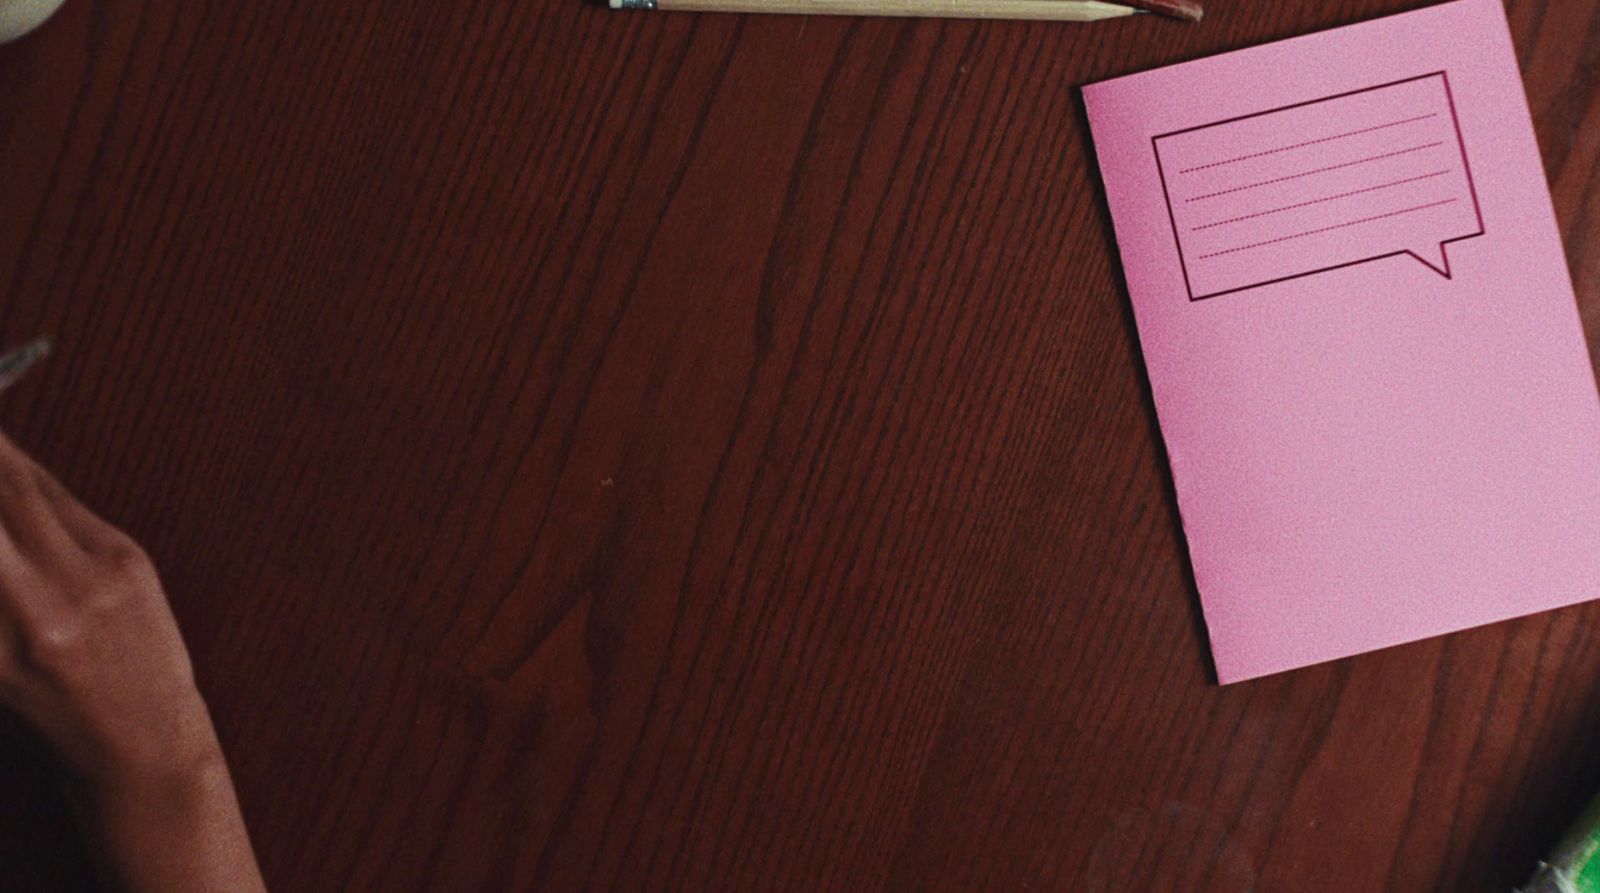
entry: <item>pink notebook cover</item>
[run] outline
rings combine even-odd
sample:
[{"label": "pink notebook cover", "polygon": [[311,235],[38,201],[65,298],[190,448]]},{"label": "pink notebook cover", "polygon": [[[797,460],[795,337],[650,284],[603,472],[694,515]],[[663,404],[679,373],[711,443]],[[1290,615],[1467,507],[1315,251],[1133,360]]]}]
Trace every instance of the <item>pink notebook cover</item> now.
[{"label": "pink notebook cover", "polygon": [[1460,1],[1090,85],[1085,100],[1219,677],[1225,684],[1600,597],[1600,403],[1504,13],[1499,0]]}]

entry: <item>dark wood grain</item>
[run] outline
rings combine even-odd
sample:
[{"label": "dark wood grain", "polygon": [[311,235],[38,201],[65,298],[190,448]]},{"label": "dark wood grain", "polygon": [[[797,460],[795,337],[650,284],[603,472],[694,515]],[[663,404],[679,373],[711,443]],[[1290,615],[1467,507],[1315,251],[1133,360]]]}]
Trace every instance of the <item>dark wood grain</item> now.
[{"label": "dark wood grain", "polygon": [[[611,890],[1501,891],[1517,881],[1600,782],[1600,604],[1560,611],[1223,689],[1215,685],[1076,88],[1087,81],[1406,8],[1407,2],[1213,3],[1202,26],[1149,17],[1090,25],[612,14],[574,2],[462,4],[398,0],[72,3],[40,33],[0,50],[0,341],[55,333],[61,355],[0,407],[0,422],[157,556],[233,762],[267,875],[277,890]],[[1514,3],[1509,11],[1585,320],[1600,332],[1600,20],[1592,2]],[[47,756],[12,727],[0,731],[0,889],[63,891],[89,884],[84,852]]]}]

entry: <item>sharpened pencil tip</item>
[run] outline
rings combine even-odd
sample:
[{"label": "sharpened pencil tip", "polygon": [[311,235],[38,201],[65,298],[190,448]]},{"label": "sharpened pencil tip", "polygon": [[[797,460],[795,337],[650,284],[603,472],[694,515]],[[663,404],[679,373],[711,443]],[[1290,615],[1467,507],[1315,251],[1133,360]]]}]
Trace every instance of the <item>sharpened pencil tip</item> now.
[{"label": "sharpened pencil tip", "polygon": [[40,338],[0,357],[0,391],[6,390],[22,378],[33,365],[50,355],[53,346],[49,338]]}]

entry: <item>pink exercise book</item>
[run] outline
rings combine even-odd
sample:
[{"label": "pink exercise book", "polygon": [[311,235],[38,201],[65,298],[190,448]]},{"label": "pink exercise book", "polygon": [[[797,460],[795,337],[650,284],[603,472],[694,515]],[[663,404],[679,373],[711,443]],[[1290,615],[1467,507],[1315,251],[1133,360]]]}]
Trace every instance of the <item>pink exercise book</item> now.
[{"label": "pink exercise book", "polygon": [[1600,402],[1503,8],[1498,0],[1458,0],[1390,17],[1093,84],[1083,92],[1220,682],[1234,682],[1600,597]]}]

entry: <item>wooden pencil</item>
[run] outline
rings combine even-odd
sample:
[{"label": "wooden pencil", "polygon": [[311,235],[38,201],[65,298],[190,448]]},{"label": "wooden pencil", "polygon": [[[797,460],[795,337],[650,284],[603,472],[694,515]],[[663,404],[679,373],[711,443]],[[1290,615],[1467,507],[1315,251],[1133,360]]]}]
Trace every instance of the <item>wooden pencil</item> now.
[{"label": "wooden pencil", "polygon": [[1093,21],[1126,16],[1143,11],[1128,5],[1090,0],[609,0],[610,8],[678,11],[880,16],[1073,21]]}]

